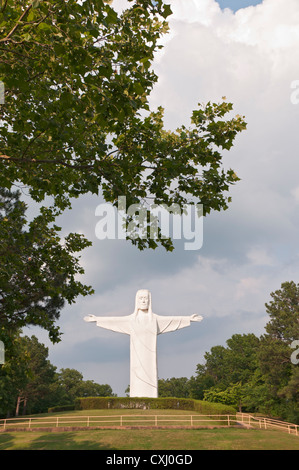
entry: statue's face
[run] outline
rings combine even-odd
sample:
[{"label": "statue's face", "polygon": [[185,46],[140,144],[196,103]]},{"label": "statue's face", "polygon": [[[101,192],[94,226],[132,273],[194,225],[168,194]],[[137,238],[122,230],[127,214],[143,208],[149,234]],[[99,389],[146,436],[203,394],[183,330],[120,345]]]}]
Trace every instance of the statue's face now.
[{"label": "statue's face", "polygon": [[137,308],[143,310],[148,310],[149,304],[149,297],[148,292],[144,291],[140,291],[137,296]]}]

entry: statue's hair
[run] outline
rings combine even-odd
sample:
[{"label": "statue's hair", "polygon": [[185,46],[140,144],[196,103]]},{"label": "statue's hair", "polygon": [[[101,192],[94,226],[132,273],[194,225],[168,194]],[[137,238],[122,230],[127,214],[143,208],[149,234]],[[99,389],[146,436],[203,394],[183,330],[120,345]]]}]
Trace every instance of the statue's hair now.
[{"label": "statue's hair", "polygon": [[137,302],[138,296],[141,292],[145,292],[147,293],[149,298],[148,314],[151,318],[152,316],[152,309],[151,294],[149,290],[145,289],[141,289],[137,291],[135,298],[135,306],[134,315],[136,316],[138,312]]}]

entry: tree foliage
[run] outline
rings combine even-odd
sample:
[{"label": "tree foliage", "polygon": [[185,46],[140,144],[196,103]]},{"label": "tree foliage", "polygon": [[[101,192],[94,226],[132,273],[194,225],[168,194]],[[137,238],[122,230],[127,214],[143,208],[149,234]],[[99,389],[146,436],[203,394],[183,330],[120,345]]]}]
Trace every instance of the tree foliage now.
[{"label": "tree foliage", "polygon": [[84,381],[83,376],[78,370],[72,369],[66,368],[68,369],[61,369],[56,378],[57,382],[63,391],[64,395],[60,401],[60,404],[68,403],[73,404],[76,397],[84,397],[91,396],[95,397],[100,396],[100,397],[109,396],[115,396],[110,385],[106,384],[98,384],[91,380]]},{"label": "tree foliage", "polygon": [[[203,204],[205,215],[212,210],[227,209],[230,198],[226,193],[238,179],[233,170],[223,170],[221,149],[230,150],[237,134],[246,127],[242,117],[224,118],[233,108],[230,103],[200,105],[192,114],[190,129],[183,126],[175,132],[165,131],[163,123],[163,108],[153,112],[149,110],[148,97],[158,79],[151,67],[161,36],[168,31],[167,18],[171,12],[170,6],[159,0],[130,0],[130,7],[118,14],[106,0],[87,0],[83,2],[58,0],[38,1],[2,1],[0,40],[1,59],[0,64],[0,78],[5,84],[5,105],[1,106],[0,185],[9,188],[17,180],[30,187],[30,194],[36,201],[42,201],[47,194],[54,197],[56,207],[62,209],[70,205],[70,199],[81,194],[102,192],[106,201],[115,204],[119,196],[126,196],[128,206],[148,198],[153,203],[170,205],[174,203],[182,205],[195,199]],[[133,240],[141,248],[158,246],[153,240]],[[162,238],[161,243],[167,249],[172,249],[172,244]]]},{"label": "tree foliage", "polygon": [[34,335],[32,337],[16,335],[14,339],[14,347],[10,348],[4,365],[0,366],[0,416],[7,416],[17,413],[21,414],[47,412],[48,408],[59,405],[73,405],[76,397],[93,396],[115,396],[109,384],[98,384],[91,380],[83,381],[83,375],[77,370],[68,368],[62,369],[58,372],[56,367],[49,361],[48,354],[48,349],[43,343],[42,345]]},{"label": "tree foliage", "polygon": [[27,358],[25,370],[24,370],[26,378],[23,384],[23,386],[18,388],[18,399],[17,404],[23,408],[21,413],[26,414],[26,412],[41,412],[47,409],[51,399],[51,386],[54,380],[56,367],[52,365],[48,359],[48,348],[41,344],[35,336],[29,337],[26,336],[21,338],[21,345],[23,353]]},{"label": "tree foliage", "polygon": [[255,370],[257,363],[256,357],[259,340],[254,334],[242,335],[236,334],[226,341],[227,347],[221,346],[215,346],[211,348],[210,352],[205,353],[204,357],[205,361],[205,365],[203,366],[199,365],[197,370],[199,380],[203,379],[206,381],[208,377],[213,385],[223,388],[232,383],[245,383],[251,372]]},{"label": "tree foliage", "polygon": [[5,363],[0,366],[0,416],[9,416],[10,414],[15,412],[17,400],[20,390],[24,388],[27,382],[29,373],[28,372],[28,366],[29,356],[22,346],[22,341],[20,337],[20,332],[14,332],[9,335],[9,340],[4,346],[10,345],[5,350]]},{"label": "tree foliage", "polygon": [[60,229],[54,223],[55,219],[50,209],[42,208],[39,214],[29,222],[26,218],[26,204],[20,200],[20,193],[7,190],[0,188],[0,255],[1,259],[0,272],[0,320],[1,324],[0,339],[8,346],[8,336],[13,332],[29,325],[37,325],[48,331],[50,339],[54,342],[59,340],[59,330],[55,323],[65,302],[71,303],[80,295],[86,295],[92,292],[91,287],[84,285],[77,280],[77,275],[84,273],[75,254],[91,244],[80,234],[68,234],[62,243],[59,233]]},{"label": "tree foliage", "polygon": [[265,413],[291,421],[299,424],[298,389],[298,364],[292,364],[292,342],[299,339],[299,286],[292,281],[282,283],[281,288],[270,294],[272,300],[264,306],[271,320],[265,325],[265,334],[258,338],[254,334],[242,335],[233,335],[227,342],[227,347],[221,346],[212,347],[210,352],[205,354],[205,364],[197,365],[197,375],[190,379],[190,390],[191,396],[221,403],[234,404],[248,411]]},{"label": "tree foliage", "polygon": [[167,379],[159,379],[158,383],[158,387],[159,397],[171,397],[188,398],[190,395],[188,383],[190,381],[185,377],[177,378],[173,378]]},{"label": "tree foliage", "polygon": [[266,333],[272,338],[283,342],[289,344],[294,340],[299,340],[299,284],[296,284],[294,281],[282,283],[281,288],[270,294],[271,296],[271,301],[266,306],[266,310],[269,315],[270,319],[269,323],[266,326]]}]

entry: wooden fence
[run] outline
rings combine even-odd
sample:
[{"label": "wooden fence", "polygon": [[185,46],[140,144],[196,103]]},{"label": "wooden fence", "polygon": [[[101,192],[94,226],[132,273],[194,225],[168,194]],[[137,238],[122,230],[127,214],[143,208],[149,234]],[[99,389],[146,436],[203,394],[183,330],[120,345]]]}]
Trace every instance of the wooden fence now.
[{"label": "wooden fence", "polygon": [[39,428],[84,427],[107,427],[111,428],[115,427],[119,428],[132,427],[204,427],[227,426],[236,425],[236,415],[169,415],[171,414],[164,415],[160,414],[154,415],[131,414],[133,415],[117,415],[95,416],[67,415],[39,417],[23,417],[4,419],[0,419],[0,431],[17,430],[31,430]]},{"label": "wooden fence", "polygon": [[121,428],[144,427],[181,428],[219,427],[243,426],[248,428],[263,429],[275,429],[299,436],[299,425],[263,417],[258,417],[243,413],[238,413],[235,415],[175,415],[151,414],[147,415],[137,414],[96,416],[66,415],[38,417],[23,417],[4,419],[0,419],[0,431],[33,430],[71,428]]},{"label": "wooden fence", "polygon": [[287,432],[290,434],[295,434],[297,437],[299,434],[299,425],[278,420],[265,417],[254,416],[246,413],[237,413],[237,421],[243,425],[249,428],[268,429],[274,429]]}]

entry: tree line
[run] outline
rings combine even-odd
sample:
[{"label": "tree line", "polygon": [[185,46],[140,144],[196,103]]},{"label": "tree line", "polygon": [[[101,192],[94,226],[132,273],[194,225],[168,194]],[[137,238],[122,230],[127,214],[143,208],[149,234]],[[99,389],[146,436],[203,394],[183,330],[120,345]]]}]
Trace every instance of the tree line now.
[{"label": "tree line", "polygon": [[116,396],[109,384],[100,384],[96,383],[92,380],[83,380],[83,376],[78,370],[67,368],[63,368],[59,371],[48,359],[48,348],[43,344],[41,344],[35,336],[30,337],[18,335],[14,339],[13,345],[5,359],[5,364],[0,367],[0,416],[4,417],[35,413],[47,412],[49,407],[72,405],[76,397],[96,396],[94,397]]},{"label": "tree line", "polygon": [[[270,319],[265,328],[265,332],[260,338],[253,334],[235,334],[226,341],[226,346],[217,345],[204,355],[205,363],[197,365],[195,376],[158,380],[159,397],[192,398],[235,406],[239,411],[263,413],[299,424],[299,285],[292,281],[282,283],[281,288],[271,294],[272,300],[265,306]],[[0,369],[0,415],[4,416],[22,413],[33,413],[46,412],[49,407],[56,406],[72,405],[76,397],[97,396],[116,396],[109,384],[100,385],[91,380],[84,381],[81,373],[74,369],[62,369],[58,372],[48,359],[48,348],[38,342],[37,337],[24,337],[16,335],[5,363]]]},{"label": "tree line", "polygon": [[196,374],[189,379],[185,378],[174,378],[159,381],[159,396],[169,396],[188,397],[236,406],[240,411],[264,413],[268,415],[279,417],[285,420],[299,424],[299,285],[292,281],[282,283],[281,288],[271,294],[271,301],[265,306],[270,319],[265,328],[265,332],[260,338],[253,334],[235,334],[226,341],[226,346],[214,346],[204,355],[205,363],[197,365]]}]

